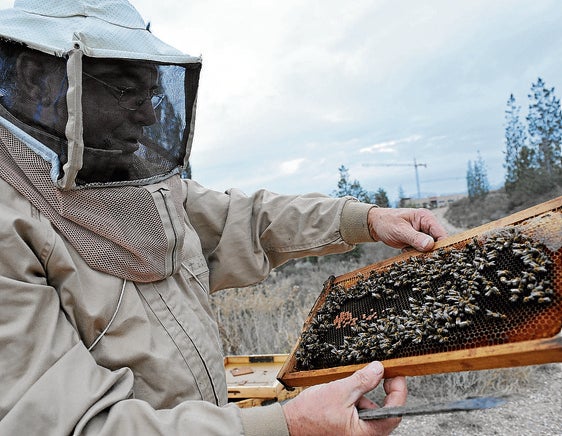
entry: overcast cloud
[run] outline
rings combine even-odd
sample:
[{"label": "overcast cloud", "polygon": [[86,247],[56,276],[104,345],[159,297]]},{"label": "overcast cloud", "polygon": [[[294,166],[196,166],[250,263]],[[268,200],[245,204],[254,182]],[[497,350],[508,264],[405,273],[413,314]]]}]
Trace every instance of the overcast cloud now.
[{"label": "overcast cloud", "polygon": [[[400,187],[409,195],[417,195],[413,159],[428,166],[418,168],[422,194],[441,194],[465,191],[467,162],[476,160],[478,149],[486,163],[489,181],[495,186],[503,183],[504,112],[509,95],[513,93],[526,114],[530,86],[539,76],[562,97],[562,8],[559,0],[458,0],[357,0],[346,2],[331,0],[158,0],[132,0],[156,36],[188,53],[204,55],[192,158],[193,177],[204,185],[221,191],[233,186],[250,193],[262,187],[281,193],[332,192],[337,186],[339,165],[346,165],[352,179],[358,179],[364,188],[374,191],[382,187],[394,200]],[[13,2],[0,0],[0,8]]]}]

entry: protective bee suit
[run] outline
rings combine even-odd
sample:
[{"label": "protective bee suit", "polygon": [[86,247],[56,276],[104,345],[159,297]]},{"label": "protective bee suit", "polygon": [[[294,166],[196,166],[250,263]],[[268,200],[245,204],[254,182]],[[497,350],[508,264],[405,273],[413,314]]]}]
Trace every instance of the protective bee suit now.
[{"label": "protective bee suit", "polygon": [[201,59],[181,53],[154,37],[133,7],[124,0],[18,0],[12,9],[0,11],[0,228],[2,244],[0,278],[0,434],[229,434],[288,434],[280,405],[248,409],[228,405],[220,339],[208,298],[210,292],[260,282],[275,267],[292,258],[346,251],[358,242],[370,241],[365,217],[370,206],[351,199],[332,199],[321,195],[281,196],[262,190],[249,197],[234,189],[221,194],[179,177],[187,163],[192,140]]}]

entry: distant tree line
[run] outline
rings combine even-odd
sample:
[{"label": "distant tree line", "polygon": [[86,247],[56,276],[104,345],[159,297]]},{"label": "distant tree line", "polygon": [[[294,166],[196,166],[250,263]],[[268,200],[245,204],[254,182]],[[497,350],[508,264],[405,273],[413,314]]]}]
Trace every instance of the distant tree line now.
[{"label": "distant tree line", "polygon": [[[510,95],[505,112],[505,160],[503,165],[506,171],[504,188],[512,205],[516,206],[523,203],[534,196],[551,190],[558,185],[562,187],[562,155],[561,151],[562,137],[562,116],[559,99],[554,95],[554,88],[548,88],[539,76],[536,83],[531,83],[531,91],[528,95],[529,101],[528,113],[523,121],[521,114],[521,107],[517,103],[513,94]],[[489,185],[484,161],[478,152],[478,159],[473,163],[469,161],[467,173],[467,187],[468,195],[471,200],[485,197],[489,191]]]},{"label": "distant tree line", "polygon": [[[521,109],[512,93],[508,99],[505,114],[505,160],[503,165],[506,170],[504,187],[512,207],[524,203],[538,194],[550,191],[558,186],[562,187],[562,114],[559,100],[554,93],[554,88],[548,88],[539,76],[536,83],[531,84],[528,113],[524,120],[521,116]],[[364,189],[358,180],[350,180],[348,169],[342,165],[339,169],[340,177],[337,188],[331,195],[338,197],[349,195],[365,202],[374,203],[382,207],[391,207],[386,192],[381,188],[376,192],[371,192]],[[484,160],[478,150],[477,159],[468,162],[466,177],[468,198],[472,201],[485,198],[491,189]]]},{"label": "distant tree line", "polygon": [[358,180],[351,181],[350,178],[348,169],[343,165],[338,168],[340,178],[339,179],[336,190],[332,192],[332,196],[337,197],[351,196],[356,198],[360,201],[367,203],[375,204],[381,207],[390,207],[390,203],[386,192],[383,188],[379,188],[376,192],[371,192],[364,189]]},{"label": "distant tree line", "polygon": [[469,199],[472,200],[483,198],[489,193],[490,188],[485,163],[478,151],[476,162],[469,161],[468,166],[466,179],[467,183],[467,190]]},{"label": "distant tree line", "polygon": [[561,151],[562,135],[562,116],[559,99],[554,95],[554,88],[548,88],[542,79],[538,78],[537,82],[531,85],[528,113],[525,119],[526,126],[519,113],[521,109],[512,93],[507,102],[507,108],[505,112],[505,159],[504,166],[506,170],[505,181],[505,189],[512,203],[516,205],[537,194],[545,192],[562,185],[562,155]]}]

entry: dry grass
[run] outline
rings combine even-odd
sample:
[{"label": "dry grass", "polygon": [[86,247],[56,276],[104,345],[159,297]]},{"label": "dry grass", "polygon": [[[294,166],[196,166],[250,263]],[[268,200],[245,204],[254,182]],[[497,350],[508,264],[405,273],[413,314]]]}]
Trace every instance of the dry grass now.
[{"label": "dry grass", "polygon": [[454,400],[460,397],[489,396],[502,396],[512,394],[529,382],[533,367],[518,367],[511,368],[477,371],[471,371],[416,377],[410,377],[407,382],[410,395],[427,402],[433,401],[437,398],[441,400]]},{"label": "dry grass", "polygon": [[297,339],[304,320],[307,314],[307,307],[311,306],[314,301],[313,293],[296,285],[291,285],[289,280],[283,279],[275,286],[266,283],[243,289],[233,289],[214,296],[213,300],[221,334],[225,354],[255,354],[288,353]]},{"label": "dry grass", "polygon": [[268,279],[257,285],[246,288],[231,289],[214,294],[210,299],[215,311],[219,325],[225,354],[254,354],[289,353],[295,344],[300,333],[304,322],[317,297],[321,293],[324,281],[332,275],[338,275],[358,268],[362,265],[377,262],[397,252],[381,244],[362,247],[360,259],[353,260],[346,256],[328,256],[324,258],[294,261],[273,272]]}]

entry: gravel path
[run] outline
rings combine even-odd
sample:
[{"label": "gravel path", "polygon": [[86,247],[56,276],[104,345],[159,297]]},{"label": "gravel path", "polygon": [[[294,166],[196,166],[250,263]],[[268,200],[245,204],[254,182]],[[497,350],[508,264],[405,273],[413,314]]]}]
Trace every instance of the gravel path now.
[{"label": "gravel path", "polygon": [[439,208],[436,208],[431,210],[433,214],[437,217],[447,232],[448,232],[449,236],[459,233],[467,229],[461,228],[456,227],[448,222],[444,217],[445,212],[447,211],[447,207],[443,207]]},{"label": "gravel path", "polygon": [[[404,417],[401,424],[392,435],[403,435],[428,436],[437,435],[466,436],[536,436],[562,436],[562,364],[534,366],[529,381],[514,393],[510,394],[506,403],[496,408],[484,410],[426,415],[414,417]],[[412,397],[408,399],[408,404],[417,404],[416,398]]]}]

